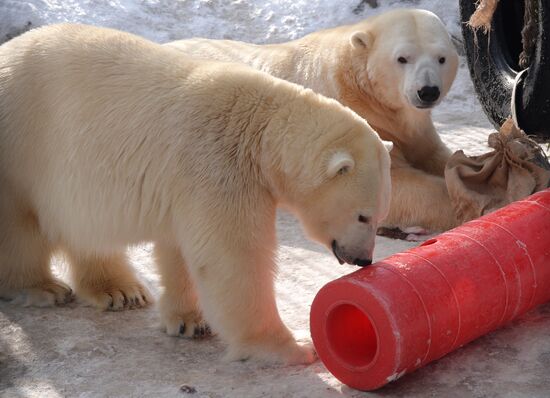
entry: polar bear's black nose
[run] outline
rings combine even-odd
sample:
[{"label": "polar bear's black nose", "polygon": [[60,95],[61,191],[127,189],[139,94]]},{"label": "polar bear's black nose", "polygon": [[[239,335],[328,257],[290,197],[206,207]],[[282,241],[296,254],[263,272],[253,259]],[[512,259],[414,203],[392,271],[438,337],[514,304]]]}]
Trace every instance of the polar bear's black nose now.
[{"label": "polar bear's black nose", "polygon": [[440,95],[440,91],[438,87],[436,86],[425,86],[418,90],[417,92],[419,99],[423,101],[424,102],[432,102],[436,101],[439,97]]},{"label": "polar bear's black nose", "polygon": [[357,265],[362,267],[367,266],[372,264],[372,259],[361,259],[357,258],[359,259],[355,259],[354,263]]}]

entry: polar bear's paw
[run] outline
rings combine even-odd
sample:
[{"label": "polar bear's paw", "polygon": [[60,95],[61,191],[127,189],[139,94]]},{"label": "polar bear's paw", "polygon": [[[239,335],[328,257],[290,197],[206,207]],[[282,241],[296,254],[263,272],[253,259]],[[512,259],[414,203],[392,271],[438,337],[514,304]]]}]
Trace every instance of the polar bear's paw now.
[{"label": "polar bear's paw", "polygon": [[230,347],[224,359],[230,361],[257,360],[264,362],[288,365],[305,365],[313,363],[317,359],[317,355],[312,343],[310,342],[304,344],[300,344],[293,340],[285,344],[279,345],[270,344],[247,346],[249,345],[232,346]]},{"label": "polar bear's paw", "polygon": [[419,226],[409,227],[402,229],[403,233],[407,235],[405,240],[413,242],[419,242],[424,241],[436,235],[437,234],[424,228]]},{"label": "polar bear's paw", "polygon": [[102,310],[118,311],[126,309],[142,308],[150,304],[154,301],[147,289],[137,281],[130,284],[119,285],[115,284],[106,284],[94,288],[86,287],[88,288],[78,290],[78,296],[89,305],[93,306]]},{"label": "polar bear's paw", "polygon": [[162,323],[163,327],[168,335],[176,337],[181,337],[197,339],[208,337],[214,334],[213,333],[210,327],[202,318],[200,314],[196,313],[192,313],[185,315],[175,315],[163,316]]},{"label": "polar bear's paw", "polygon": [[285,363],[289,365],[294,365],[309,364],[314,362],[317,358],[316,352],[312,343],[308,343],[300,345],[296,343],[286,349],[283,354],[283,358]]},{"label": "polar bear's paw", "polygon": [[65,304],[74,300],[73,290],[68,285],[61,281],[54,279],[40,283],[34,286],[11,291],[7,294],[2,295],[13,299],[13,303],[20,305],[27,306],[45,307]]}]

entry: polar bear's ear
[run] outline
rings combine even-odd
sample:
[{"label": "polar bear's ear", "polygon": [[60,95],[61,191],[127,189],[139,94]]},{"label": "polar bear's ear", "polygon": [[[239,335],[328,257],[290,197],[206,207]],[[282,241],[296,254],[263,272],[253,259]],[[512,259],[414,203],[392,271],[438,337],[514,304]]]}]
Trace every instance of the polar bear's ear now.
[{"label": "polar bear's ear", "polygon": [[373,39],[372,34],[369,32],[365,32],[360,31],[353,33],[350,38],[350,42],[353,47],[357,49],[367,49],[372,45]]},{"label": "polar bear's ear", "polygon": [[390,141],[382,140],[383,143],[388,152],[391,152],[392,148],[393,150],[394,145],[392,141]]},{"label": "polar bear's ear", "polygon": [[332,154],[330,159],[328,163],[327,172],[328,177],[331,178],[335,177],[337,175],[341,175],[349,173],[354,167],[355,163],[353,158],[348,152],[340,151]]}]

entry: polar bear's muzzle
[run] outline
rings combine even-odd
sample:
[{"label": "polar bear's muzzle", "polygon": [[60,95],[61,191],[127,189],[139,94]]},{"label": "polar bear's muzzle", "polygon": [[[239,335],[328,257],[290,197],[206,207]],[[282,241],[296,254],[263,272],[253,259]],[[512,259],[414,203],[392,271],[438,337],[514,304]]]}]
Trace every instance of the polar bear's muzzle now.
[{"label": "polar bear's muzzle", "polygon": [[438,86],[424,86],[419,90],[417,92],[417,96],[419,100],[417,107],[422,108],[428,108],[434,106],[437,102],[440,96],[440,90]]},{"label": "polar bear's muzzle", "polygon": [[416,108],[421,109],[427,109],[432,108],[439,103],[445,91],[446,84],[440,69],[440,65],[436,63],[431,59],[425,59],[420,61],[414,70],[410,70],[404,82],[404,89],[405,96],[410,104]]},{"label": "polar bear's muzzle", "polygon": [[333,240],[331,245],[333,253],[341,265],[342,264],[347,263],[351,265],[357,265],[361,267],[370,265],[372,262],[372,258],[360,258],[351,256],[347,253],[345,249],[341,248],[336,240]]}]

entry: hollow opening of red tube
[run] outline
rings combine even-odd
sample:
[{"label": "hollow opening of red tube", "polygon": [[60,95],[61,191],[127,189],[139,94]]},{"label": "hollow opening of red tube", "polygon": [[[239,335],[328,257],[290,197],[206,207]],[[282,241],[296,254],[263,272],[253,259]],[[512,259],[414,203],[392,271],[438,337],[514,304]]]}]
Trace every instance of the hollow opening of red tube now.
[{"label": "hollow opening of red tube", "polygon": [[369,365],[374,359],[378,350],[378,341],[375,329],[369,317],[359,308],[351,304],[342,304],[331,310],[327,317],[326,326],[327,337],[333,353],[343,362],[354,367],[363,367]]}]

